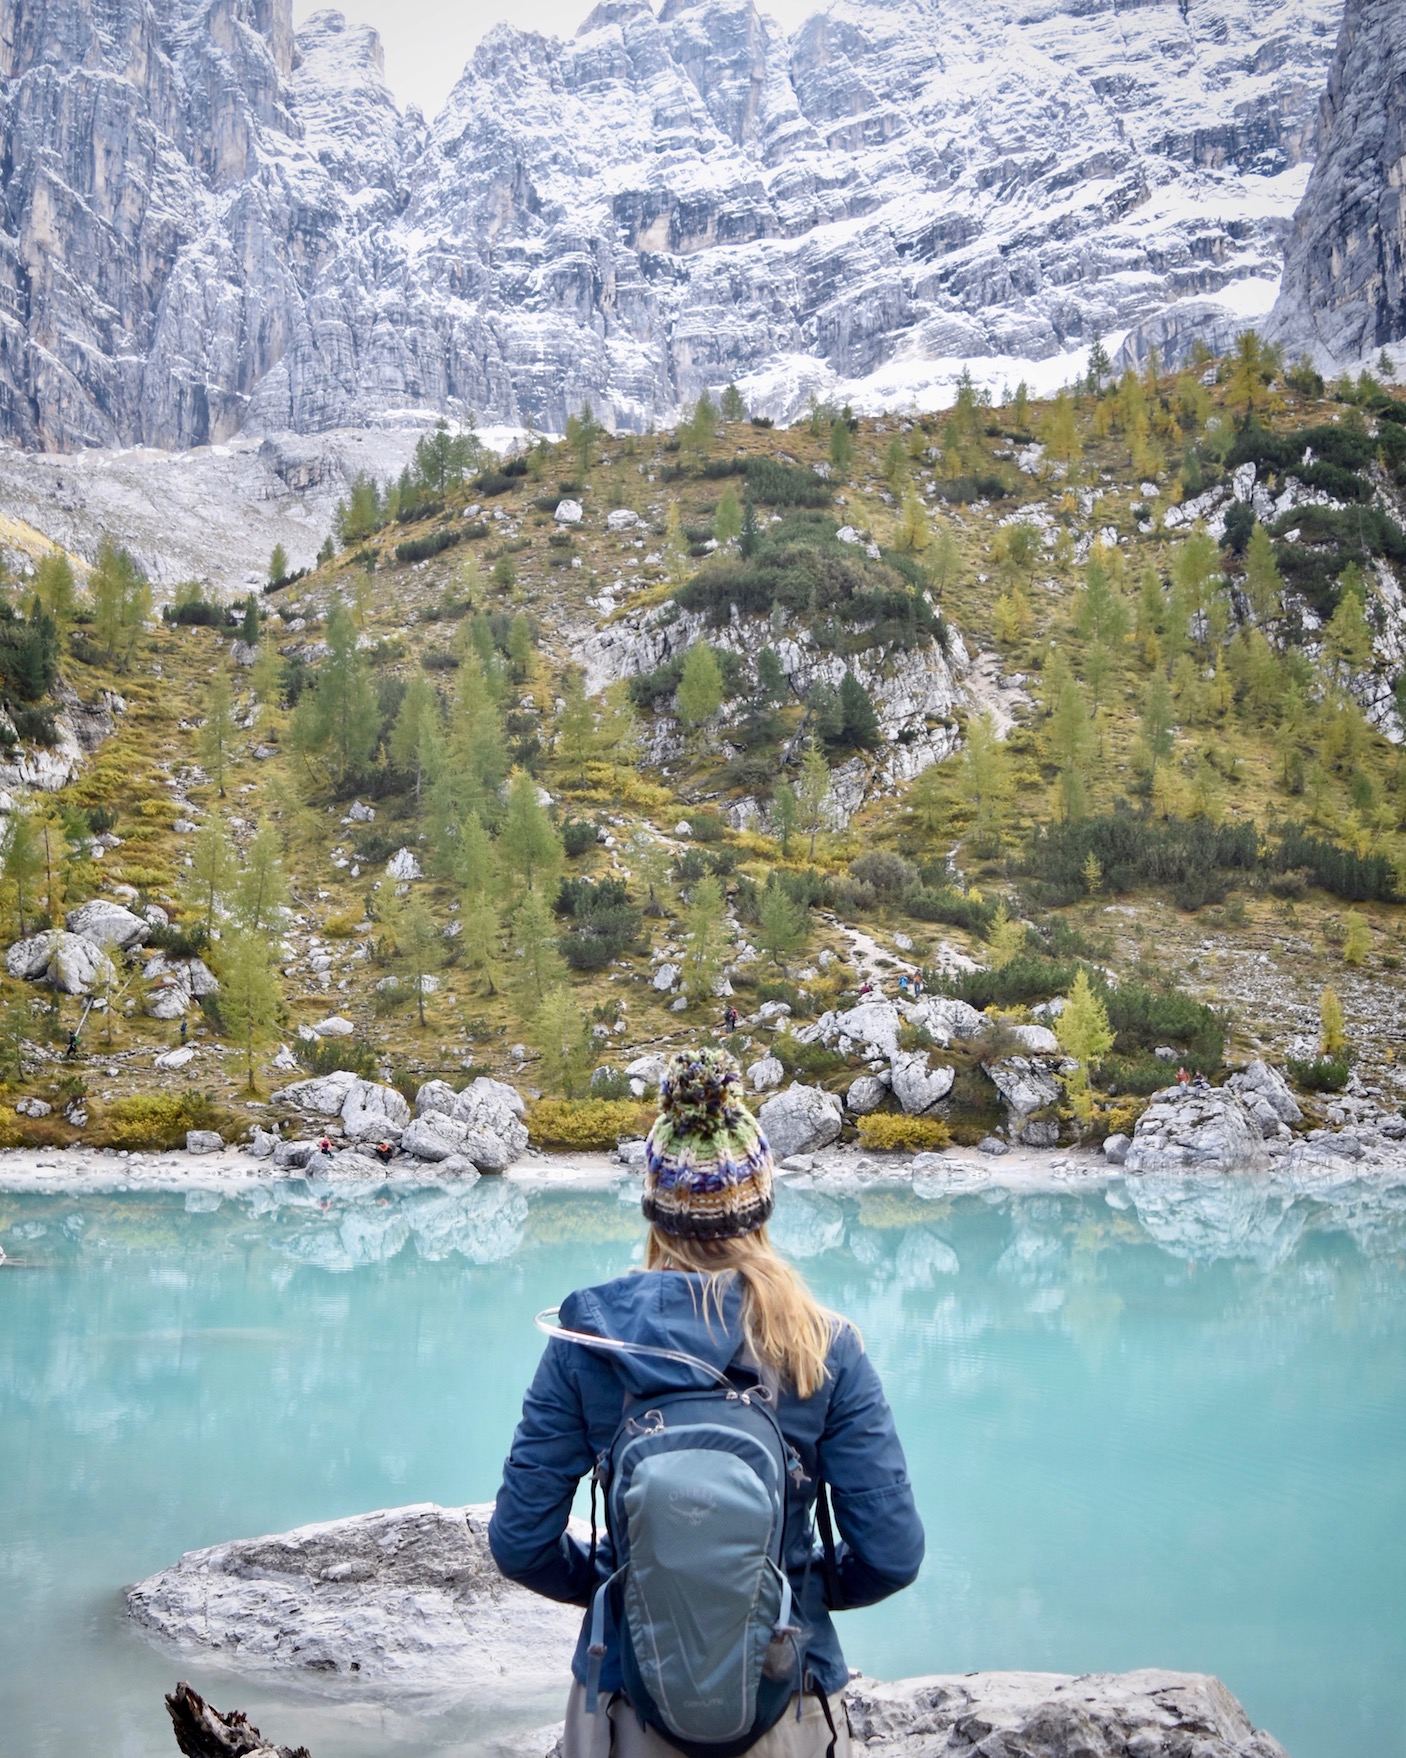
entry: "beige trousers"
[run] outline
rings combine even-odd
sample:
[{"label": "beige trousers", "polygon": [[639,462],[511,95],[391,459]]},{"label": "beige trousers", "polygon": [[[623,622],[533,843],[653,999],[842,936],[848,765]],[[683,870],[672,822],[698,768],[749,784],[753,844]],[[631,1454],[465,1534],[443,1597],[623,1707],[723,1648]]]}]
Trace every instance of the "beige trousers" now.
[{"label": "beige trousers", "polygon": [[[573,1680],[568,1701],[562,1747],[562,1758],[681,1758],[676,1748],[652,1729],[645,1728],[622,1696],[607,1709],[608,1699],[602,1694],[599,1711],[593,1715],[585,1711],[585,1687]],[[796,1718],[794,1698],[784,1715],[750,1750],[746,1758],[825,1758],[831,1737],[821,1704],[815,1694],[803,1697],[800,1719]],[[851,1744],[842,1691],[827,1700],[836,1730],[834,1758],[851,1758]]]}]

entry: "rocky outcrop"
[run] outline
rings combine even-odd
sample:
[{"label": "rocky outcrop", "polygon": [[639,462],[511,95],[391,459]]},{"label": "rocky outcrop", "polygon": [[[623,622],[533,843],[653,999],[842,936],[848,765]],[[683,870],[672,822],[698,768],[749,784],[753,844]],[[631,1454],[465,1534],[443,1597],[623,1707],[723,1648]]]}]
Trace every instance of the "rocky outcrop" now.
[{"label": "rocky outcrop", "polygon": [[251,1672],[287,1670],[313,1678],[355,1678],[360,1686],[390,1685],[430,1692],[438,1687],[487,1702],[526,1701],[561,1688],[580,1621],[579,1610],[555,1604],[503,1580],[492,1560],[485,1533],[492,1505],[453,1509],[421,1504],[193,1551],[171,1567],[128,1589],[127,1612],[144,1631],[185,1654],[223,1660]]},{"label": "rocky outcrop", "polygon": [[1256,1730],[1240,1704],[1218,1679],[1205,1675],[1146,1669],[1124,1674],[977,1673],[876,1684],[861,1679],[848,1693],[849,1714],[857,1745],[875,1758],[1027,1758],[1204,1758],[1286,1758],[1283,1747],[1269,1734]]},{"label": "rocky outcrop", "polygon": [[1264,1171],[1270,1163],[1261,1126],[1235,1094],[1224,1089],[1174,1086],[1156,1092],[1138,1122],[1123,1166],[1128,1174],[1207,1172],[1232,1173]]},{"label": "rocky outcrop", "polygon": [[61,992],[72,995],[86,995],[109,986],[116,978],[112,961],[101,948],[85,937],[62,930],[52,930],[15,942],[6,952],[6,971],[12,977],[29,981],[44,981]]},{"label": "rocky outcrop", "polygon": [[1406,338],[1406,4],[1401,0],[1347,0],[1326,92],[1320,110],[1316,160],[1287,245],[1281,289],[1267,329],[1291,353],[1304,348],[1329,368],[1375,353],[1383,344]]},{"label": "rocky outcrop", "polygon": [[[459,1702],[492,1704],[495,1713],[562,1692],[582,1614],[516,1587],[498,1576],[484,1537],[491,1506],[450,1509],[422,1504],[197,1550],[127,1591],[127,1613],[146,1634],[179,1654],[235,1666],[242,1674],[279,1673],[332,1684],[343,1679],[374,1701],[412,1690],[422,1702],[450,1692]],[[1146,1670],[1122,1674],[978,1673],[881,1683],[859,1677],[846,1694],[855,1743],[874,1758],[1036,1758],[1286,1758],[1277,1740],[1255,1728],[1236,1699],[1210,1675]]]},{"label": "rocky outcrop", "polygon": [[843,1123],[843,1108],[838,1098],[822,1089],[794,1082],[788,1089],[771,1094],[759,1107],[757,1117],[775,1158],[779,1161],[792,1155],[811,1153],[838,1139]]},{"label": "rocky outcrop", "polygon": [[502,24],[487,33],[434,125],[392,102],[375,33],[322,10],[293,32],[290,0],[137,0],[116,9],[95,0],[7,0],[0,32],[0,429],[28,446],[177,445],[378,423],[388,411],[437,410],[557,430],[586,397],[616,426],[641,429],[734,377],[768,413],[801,410],[812,390],[888,405],[950,381],[962,357],[990,355],[996,383],[1014,358],[1043,359],[1189,298],[1272,286],[1338,18],[1338,0],[1208,6],[957,7],[948,0],[837,0],[789,36],[746,0],[668,4],[606,0],[568,42]]}]

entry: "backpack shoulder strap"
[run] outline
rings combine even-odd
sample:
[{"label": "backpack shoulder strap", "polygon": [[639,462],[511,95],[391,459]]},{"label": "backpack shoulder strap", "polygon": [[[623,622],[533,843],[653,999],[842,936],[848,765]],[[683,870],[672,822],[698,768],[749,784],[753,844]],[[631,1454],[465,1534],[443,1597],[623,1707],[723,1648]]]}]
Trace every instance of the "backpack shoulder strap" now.
[{"label": "backpack shoulder strap", "polygon": [[815,1505],[816,1523],[822,1546],[822,1564],[824,1573],[828,1608],[833,1611],[843,1609],[844,1603],[840,1581],[834,1534],[827,1486],[823,1479],[818,1482]]}]

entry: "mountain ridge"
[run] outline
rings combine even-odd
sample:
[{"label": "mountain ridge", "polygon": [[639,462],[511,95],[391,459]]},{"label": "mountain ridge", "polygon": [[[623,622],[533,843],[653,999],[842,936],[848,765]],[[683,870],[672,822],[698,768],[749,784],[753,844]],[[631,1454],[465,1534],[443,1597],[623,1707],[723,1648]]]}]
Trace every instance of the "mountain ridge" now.
[{"label": "mountain ridge", "polygon": [[986,362],[987,376],[1063,375],[1096,329],[1116,335],[1192,298],[1219,298],[1247,319],[1269,308],[1337,29],[1338,0],[1143,7],[1000,6],[973,18],[937,0],[839,0],[788,36],[746,0],[670,0],[657,17],[643,0],[604,0],[569,42],[499,26],[479,45],[440,115],[430,122],[390,97],[376,34],[323,10],[294,33],[288,0],[181,0],[163,11],[143,2],[101,21],[91,2],[0,6],[0,125],[10,166],[0,241],[0,430],[26,447],[189,446],[246,435],[353,427],[395,411],[432,411],[559,431],[586,399],[622,430],[668,421],[701,391],[739,380],[755,407],[787,420],[815,394],[851,396],[858,406],[942,400],[964,361]]}]

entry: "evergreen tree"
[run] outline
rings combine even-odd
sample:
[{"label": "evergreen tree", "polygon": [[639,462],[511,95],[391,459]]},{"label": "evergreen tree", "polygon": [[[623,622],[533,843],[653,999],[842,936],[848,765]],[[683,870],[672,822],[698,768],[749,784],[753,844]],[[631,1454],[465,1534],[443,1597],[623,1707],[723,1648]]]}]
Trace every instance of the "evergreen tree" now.
[{"label": "evergreen tree", "polygon": [[210,813],[191,839],[191,856],[184,889],[186,901],[193,912],[203,917],[207,936],[213,929],[216,915],[230,893],[237,870],[236,854],[220,813]]},{"label": "evergreen tree", "polygon": [[409,683],[392,727],[389,743],[389,756],[393,767],[401,773],[413,777],[415,800],[420,801],[424,786],[435,777],[425,773],[426,758],[433,760],[441,719],[439,700],[433,685],[423,671],[417,671]]},{"label": "evergreen tree", "polygon": [[665,913],[661,899],[668,889],[671,871],[670,859],[666,849],[645,831],[638,831],[631,841],[630,852],[634,869],[647,888],[645,914],[659,916]]},{"label": "evergreen tree", "polygon": [[576,453],[580,471],[583,476],[589,474],[594,450],[604,431],[596,419],[590,402],[585,402],[579,414],[568,418],[566,430],[566,440],[569,447]]},{"label": "evergreen tree", "polygon": [[1003,899],[998,904],[987,933],[988,959],[992,969],[1002,969],[1021,953],[1025,943],[1026,931],[1022,924],[1011,919],[1006,904]]},{"label": "evergreen tree", "polygon": [[1107,1054],[1115,1042],[1105,1005],[1091,987],[1087,971],[1081,967],[1070,990],[1066,1005],[1055,1025],[1056,1036],[1065,1055],[1075,1060],[1078,1066],[1074,1074],[1066,1079],[1077,1114],[1086,1118],[1092,1114],[1092,1103],[1088,1090],[1089,1073]]},{"label": "evergreen tree", "polygon": [[1352,677],[1368,669],[1373,658],[1373,637],[1365,615],[1360,572],[1355,569],[1344,574],[1338,603],[1324,631],[1324,648],[1334,667],[1339,683],[1345,687]]},{"label": "evergreen tree", "polygon": [[517,963],[514,986],[519,1017],[526,1022],[533,1017],[549,990],[566,979],[566,970],[557,948],[557,931],[550,904],[540,892],[528,890],[513,914],[511,928],[512,947]]},{"label": "evergreen tree", "polygon": [[1250,328],[1238,335],[1227,387],[1227,400],[1230,407],[1247,423],[1257,414],[1269,412],[1272,402],[1267,388],[1273,373],[1273,358],[1265,348],[1257,332]]},{"label": "evergreen tree", "polygon": [[516,770],[510,779],[503,823],[497,842],[504,869],[526,888],[549,899],[553,897],[565,863],[565,856],[560,836],[539,799],[537,784],[525,770]]},{"label": "evergreen tree", "polygon": [[225,798],[225,778],[233,757],[233,749],[237,732],[228,670],[220,664],[214,672],[206,697],[204,717],[197,747],[202,762],[220,797]]},{"label": "evergreen tree", "polygon": [[735,489],[730,483],[724,490],[715,513],[712,525],[713,538],[720,544],[724,544],[740,536],[743,524],[742,508]]},{"label": "evergreen tree", "polygon": [[427,809],[431,842],[441,866],[452,871],[460,828],[472,811],[485,823],[495,823],[499,808],[499,791],[509,772],[510,765],[501,714],[477,651],[470,643],[461,660],[446,745],[438,773],[431,777]]},{"label": "evergreen tree", "polygon": [[1014,787],[1008,752],[997,734],[994,722],[989,713],[983,713],[969,722],[961,762],[961,789],[964,800],[973,811],[973,826],[979,848],[998,849],[1004,831],[1006,815]]},{"label": "evergreen tree", "polygon": [[774,876],[763,891],[760,902],[756,937],[758,946],[779,968],[783,968],[785,956],[804,944],[808,928],[808,913],[789,896]]},{"label": "evergreen tree", "polygon": [[429,979],[444,965],[446,954],[444,938],[423,896],[417,891],[402,899],[394,896],[389,882],[383,880],[381,889],[386,893],[385,904],[378,906],[389,930],[397,972],[412,987],[416,999],[418,1023],[422,1029],[426,1026],[425,997]]},{"label": "evergreen tree", "polygon": [[681,451],[697,463],[701,463],[710,453],[716,440],[718,425],[718,410],[705,389],[699,396],[688,419],[679,428]]},{"label": "evergreen tree", "polygon": [[913,828],[926,840],[932,840],[946,829],[950,815],[945,787],[941,773],[935,764],[922,769],[908,786],[905,803]]},{"label": "evergreen tree", "polygon": [[726,920],[722,888],[719,879],[710,875],[698,881],[694,887],[685,915],[686,948],[682,960],[682,979],[685,992],[691,1001],[700,1002],[712,996],[721,972],[726,952]]},{"label": "evergreen tree", "polygon": [[1028,431],[1029,417],[1029,395],[1026,381],[1021,380],[1017,385],[1011,404],[1011,416],[1016,429],[1020,431]]},{"label": "evergreen tree", "polygon": [[800,809],[796,792],[790,783],[783,781],[777,785],[772,798],[772,821],[774,833],[779,840],[782,858],[789,857],[791,839],[795,834],[799,823]]},{"label": "evergreen tree", "polygon": [[97,556],[89,577],[89,588],[93,603],[95,638],[119,673],[125,673],[129,667],[142,631],[152,611],[151,588],[145,576],[129,552],[114,545],[105,535],[100,542]]},{"label": "evergreen tree", "polygon": [[840,418],[832,424],[829,440],[829,457],[835,476],[841,481],[847,480],[851,469],[853,452],[852,434],[847,420]]},{"label": "evergreen tree", "polygon": [[583,675],[579,669],[571,666],[563,677],[563,704],[557,724],[556,755],[564,770],[576,783],[586,780],[586,769],[594,754],[595,740],[594,716],[585,691]]},{"label": "evergreen tree", "polygon": [[382,524],[382,505],[380,492],[372,477],[361,471],[353,480],[346,500],[338,503],[334,513],[334,526],[339,543],[344,547],[363,541],[374,533]]},{"label": "evergreen tree", "polygon": [[258,647],[261,636],[261,624],[257,598],[251,593],[246,599],[241,626],[241,639],[248,647]]},{"label": "evergreen tree", "polygon": [[1064,685],[1046,730],[1047,749],[1051,760],[1059,770],[1058,794],[1062,818],[1070,820],[1083,816],[1085,809],[1088,765],[1093,753],[1093,731],[1078,687],[1071,681]]},{"label": "evergreen tree", "polygon": [[525,614],[519,613],[513,618],[509,628],[507,652],[514,682],[520,686],[526,684],[532,677],[535,660],[535,646],[531,623]]},{"label": "evergreen tree", "polygon": [[5,889],[7,909],[19,937],[23,937],[36,914],[41,884],[45,873],[45,857],[32,810],[21,801],[17,801],[6,819],[0,846],[0,877]]},{"label": "evergreen tree", "polygon": [[1199,519],[1189,536],[1178,546],[1173,563],[1173,581],[1189,619],[1193,624],[1192,633],[1199,644],[1214,644],[1224,630],[1224,605],[1219,601],[1220,567],[1220,550]]},{"label": "evergreen tree", "polygon": [[72,566],[66,554],[59,550],[52,550],[39,559],[34,578],[34,596],[53,625],[60,650],[65,648],[78,609],[78,596]]},{"label": "evergreen tree", "polygon": [[856,750],[871,750],[881,743],[881,731],[877,714],[870,695],[851,670],[846,669],[839,690],[839,705],[841,717],[841,739],[844,745]]},{"label": "evergreen tree", "polygon": [[531,1032],[532,1045],[539,1051],[542,1086],[548,1093],[557,1092],[570,1101],[580,1097],[587,1088],[594,1056],[594,1045],[589,1023],[568,987],[560,982],[547,991],[533,1018]]},{"label": "evergreen tree", "polygon": [[1343,962],[1352,967],[1360,966],[1372,951],[1372,937],[1369,922],[1357,911],[1349,911],[1347,917],[1347,929],[1342,950]]},{"label": "evergreen tree", "polygon": [[279,587],[286,581],[289,571],[289,563],[285,548],[281,542],[275,544],[270,557],[268,572],[268,581],[270,586]]},{"label": "evergreen tree", "polygon": [[282,1006],[281,984],[272,957],[272,946],[266,936],[250,928],[241,928],[223,940],[220,951],[220,1016],[226,1035],[245,1055],[248,1092],[255,1091],[254,1057],[258,1047],[269,1039],[275,1029]]},{"label": "evergreen tree", "polygon": [[751,559],[755,554],[759,544],[760,537],[754,501],[749,493],[744,501],[742,529],[739,540],[739,553],[743,559]]},{"label": "evergreen tree", "polygon": [[1245,585],[1246,595],[1257,619],[1262,623],[1276,621],[1283,615],[1283,581],[1278,568],[1273,543],[1263,525],[1256,521],[1251,531],[1245,554]]},{"label": "evergreen tree", "polygon": [[724,683],[721,669],[714,651],[706,642],[694,642],[687,652],[675,696],[675,706],[681,724],[691,733],[697,733],[720,710],[724,697]]},{"label": "evergreen tree", "polygon": [[502,919],[495,900],[493,844],[476,813],[470,812],[463,825],[457,846],[455,877],[461,888],[461,929],[460,944],[465,964],[472,970],[480,972],[488,993],[496,993],[496,971],[502,935]]},{"label": "evergreen tree", "polygon": [[766,646],[757,654],[756,675],[756,692],[758,701],[765,707],[774,707],[785,701],[789,694],[789,685],[778,654],[772,646]]},{"label": "evergreen tree", "polygon": [[824,823],[831,790],[830,770],[818,738],[812,737],[804,751],[796,794],[800,827],[808,836],[808,858],[814,859],[816,838]]},{"label": "evergreen tree", "polygon": [[1111,374],[1111,362],[1103,343],[1100,331],[1096,327],[1091,339],[1088,361],[1086,382],[1090,392],[1095,395],[1101,394],[1103,381]]},{"label": "evergreen tree", "polygon": [[1096,547],[1086,569],[1084,585],[1076,600],[1074,615],[1075,631],[1082,640],[1100,643],[1111,651],[1119,647],[1129,633],[1129,619],[1126,605],[1116,588],[1102,552]]},{"label": "evergreen tree", "polygon": [[1082,444],[1079,434],[1073,402],[1065,391],[1061,390],[1051,406],[1045,420],[1044,442],[1047,454],[1053,462],[1072,470],[1082,456]]},{"label": "evergreen tree", "polygon": [[938,523],[934,539],[926,558],[926,563],[934,583],[940,593],[945,592],[949,586],[955,585],[960,577],[961,565],[961,552],[950,523],[944,520]]},{"label": "evergreen tree", "polygon": [[250,675],[256,700],[262,708],[275,711],[281,707],[283,694],[284,663],[273,642],[265,643],[261,642]]},{"label": "evergreen tree", "polygon": [[741,392],[734,383],[729,383],[722,394],[720,407],[723,421],[727,424],[732,425],[747,419],[747,408]]},{"label": "evergreen tree", "polygon": [[277,926],[277,915],[287,898],[287,882],[283,866],[281,840],[275,826],[265,817],[260,822],[243,860],[233,892],[234,915],[240,926],[254,934],[271,935]]},{"label": "evergreen tree", "polygon": [[376,692],[366,660],[357,650],[357,635],[352,616],[341,599],[334,599],[327,618],[326,639],[331,653],[318,669],[311,688],[303,690],[291,725],[295,748],[306,758],[318,755],[326,763],[335,784],[340,788],[369,765],[379,738],[379,714]]},{"label": "evergreen tree", "polygon": [[932,542],[932,531],[927,512],[915,490],[910,489],[904,496],[901,518],[896,542],[898,549],[907,553],[917,554],[926,550]]}]

